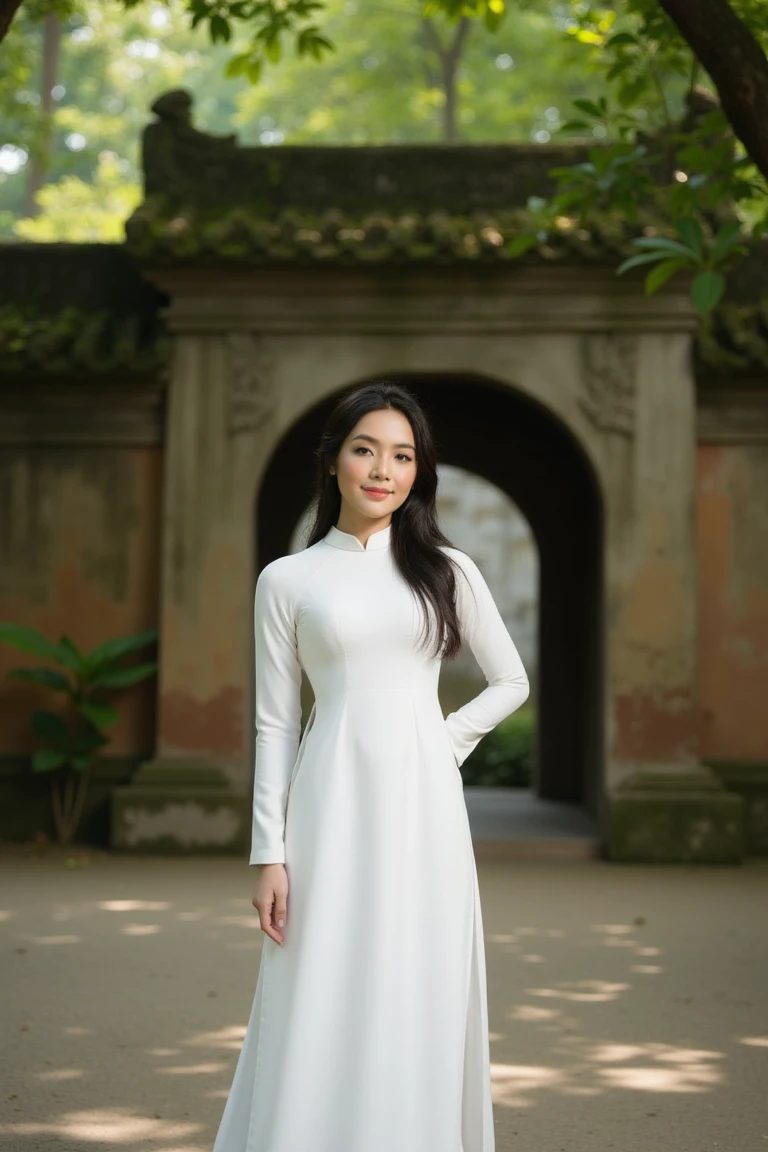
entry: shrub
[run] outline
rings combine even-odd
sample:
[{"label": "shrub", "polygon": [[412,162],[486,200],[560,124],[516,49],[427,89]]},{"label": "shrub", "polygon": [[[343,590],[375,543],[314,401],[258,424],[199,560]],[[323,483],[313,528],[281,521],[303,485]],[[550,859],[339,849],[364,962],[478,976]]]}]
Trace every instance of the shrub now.
[{"label": "shrub", "polygon": [[495,729],[484,737],[462,764],[461,769],[464,784],[491,787],[529,788],[532,783],[534,742],[535,736],[535,714],[533,710],[523,708],[515,712],[497,725]]}]

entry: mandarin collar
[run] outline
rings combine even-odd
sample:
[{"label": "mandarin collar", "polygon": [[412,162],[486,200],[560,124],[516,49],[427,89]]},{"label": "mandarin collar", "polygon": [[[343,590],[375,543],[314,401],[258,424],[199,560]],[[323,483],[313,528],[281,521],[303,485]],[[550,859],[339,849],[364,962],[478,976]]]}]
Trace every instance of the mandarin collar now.
[{"label": "mandarin collar", "polygon": [[331,526],[324,538],[325,542],[334,547],[354,552],[364,553],[383,550],[387,549],[390,545],[391,523],[383,529],[377,531],[369,536],[366,546],[353,534],[342,531],[335,526]]}]

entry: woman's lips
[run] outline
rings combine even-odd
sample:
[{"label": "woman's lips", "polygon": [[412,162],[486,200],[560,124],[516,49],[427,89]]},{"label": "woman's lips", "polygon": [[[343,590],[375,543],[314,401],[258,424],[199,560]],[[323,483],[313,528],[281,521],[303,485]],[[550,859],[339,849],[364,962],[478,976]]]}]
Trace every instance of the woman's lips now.
[{"label": "woman's lips", "polygon": [[388,490],[384,490],[364,487],[363,489],[371,498],[380,500],[391,494]]}]

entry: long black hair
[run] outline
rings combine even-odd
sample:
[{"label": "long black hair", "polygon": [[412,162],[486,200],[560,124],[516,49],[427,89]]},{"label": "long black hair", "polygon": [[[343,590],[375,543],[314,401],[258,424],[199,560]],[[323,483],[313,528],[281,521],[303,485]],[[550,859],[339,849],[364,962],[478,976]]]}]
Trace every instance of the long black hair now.
[{"label": "long black hair", "polygon": [[404,385],[389,379],[381,379],[347,389],[340,397],[326,421],[316,452],[315,513],[307,539],[307,548],[322,539],[337,522],[341,506],[341,496],[337,479],[329,470],[336,460],[342,444],[362,417],[373,411],[389,408],[398,410],[407,418],[413,431],[417,468],[415,480],[407,498],[391,516],[391,551],[395,565],[420,602],[425,618],[425,647],[431,643],[436,656],[449,659],[457,654],[462,645],[456,603],[457,588],[454,561],[439,546],[455,547],[439,529],[436,510],[437,462],[434,441],[426,415],[418,400]]}]

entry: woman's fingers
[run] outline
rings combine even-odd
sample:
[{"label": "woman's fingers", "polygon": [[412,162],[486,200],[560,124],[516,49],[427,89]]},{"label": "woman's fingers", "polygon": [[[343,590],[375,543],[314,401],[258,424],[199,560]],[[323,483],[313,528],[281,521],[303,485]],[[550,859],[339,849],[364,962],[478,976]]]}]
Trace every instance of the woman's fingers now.
[{"label": "woman's fingers", "polygon": [[252,903],[258,912],[261,930],[278,944],[282,945],[284,941],[284,934],[282,930],[287,919],[287,893],[278,888],[271,888],[264,891],[257,891]]}]

